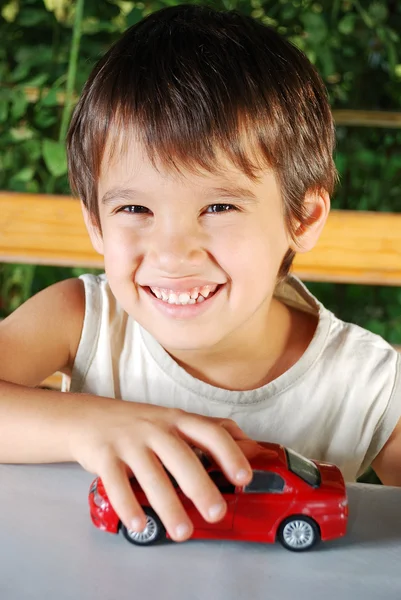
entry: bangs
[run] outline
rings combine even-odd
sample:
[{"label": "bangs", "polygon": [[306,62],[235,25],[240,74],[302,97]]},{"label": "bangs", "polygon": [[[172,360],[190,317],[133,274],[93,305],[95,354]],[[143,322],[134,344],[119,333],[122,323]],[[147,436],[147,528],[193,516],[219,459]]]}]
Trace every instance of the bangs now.
[{"label": "bangs", "polygon": [[[121,160],[129,151],[130,142],[134,141],[139,145],[155,170],[159,171],[175,172],[179,175],[193,174],[200,175],[207,173],[218,175],[223,174],[227,168],[234,167],[252,180],[257,180],[272,164],[274,153],[264,153],[256,138],[251,144],[249,132],[252,128],[252,124],[247,124],[240,118],[232,124],[230,129],[219,130],[218,124],[213,120],[213,133],[210,132],[210,124],[205,122],[203,129],[198,125],[196,135],[188,136],[188,125],[192,123],[191,115],[186,115],[190,118],[189,123],[182,119],[173,122],[174,128],[167,125],[165,117],[158,115],[159,121],[149,123],[144,115],[139,124],[131,111],[115,114],[109,125],[106,135],[98,146],[100,153],[98,160],[100,164],[99,176],[103,166]],[[192,118],[198,118],[195,113]],[[227,126],[226,122],[220,125]]]}]

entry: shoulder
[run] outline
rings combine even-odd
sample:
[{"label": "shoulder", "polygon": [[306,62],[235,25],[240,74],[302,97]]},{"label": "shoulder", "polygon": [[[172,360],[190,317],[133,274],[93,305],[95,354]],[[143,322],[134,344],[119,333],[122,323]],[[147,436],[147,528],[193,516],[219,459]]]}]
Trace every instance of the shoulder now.
[{"label": "shoulder", "polygon": [[382,371],[394,371],[398,363],[399,355],[397,351],[385,340],[380,336],[373,333],[355,324],[343,321],[328,311],[325,313],[323,308],[322,314],[322,318],[326,318],[330,321],[330,325],[323,354],[326,358],[336,359],[336,361],[348,366],[348,370],[351,370],[353,366],[358,370],[359,374],[366,372],[370,372],[376,376]]},{"label": "shoulder", "polygon": [[104,273],[99,275],[91,274],[80,275],[79,280],[82,286],[86,307],[86,314],[90,309],[91,311],[104,310],[106,306],[117,311],[121,309],[111,289],[105,274]]},{"label": "shoulder", "polygon": [[16,310],[0,324],[0,364],[0,377],[7,380],[26,385],[36,385],[46,377],[56,371],[62,371],[67,372],[73,362],[76,350],[78,346],[84,318],[85,306],[85,296],[83,283],[78,279],[70,279],[55,284],[43,290],[31,298]]},{"label": "shoulder", "polygon": [[300,307],[304,310],[315,313],[318,318],[318,325],[315,338],[320,348],[320,360],[330,360],[333,365],[346,362],[350,371],[354,364],[358,369],[371,368],[374,364],[384,369],[397,363],[398,353],[390,344],[381,337],[356,324],[345,321],[339,318],[314,297],[300,281],[293,277],[289,281],[288,286],[294,299],[296,307]]},{"label": "shoulder", "polygon": [[63,327],[66,329],[66,339],[68,339],[69,351],[69,366],[73,363],[79,343],[83,325],[86,306],[86,299],[84,282],[78,278],[73,278],[58,283],[47,289],[44,293],[46,297],[45,305],[51,306],[51,314],[53,322],[58,328]]},{"label": "shoulder", "polygon": [[26,327],[30,328],[37,325],[46,326],[58,325],[56,327],[61,331],[65,325],[66,329],[74,323],[82,322],[85,308],[85,294],[83,282],[75,278],[62,281],[52,285],[39,292],[28,300],[11,314],[2,324],[2,328],[12,327],[16,329],[16,324],[19,323],[21,327]]},{"label": "shoulder", "polygon": [[365,379],[383,374],[382,381],[392,372],[394,381],[399,355],[396,350],[381,337],[355,324],[344,321],[336,316],[312,295],[304,284],[294,277],[290,277],[280,291],[281,298],[289,305],[308,314],[316,315],[318,322],[316,330],[307,353],[309,366],[321,367],[329,379],[335,377],[344,382],[358,376],[353,382],[354,387]]}]

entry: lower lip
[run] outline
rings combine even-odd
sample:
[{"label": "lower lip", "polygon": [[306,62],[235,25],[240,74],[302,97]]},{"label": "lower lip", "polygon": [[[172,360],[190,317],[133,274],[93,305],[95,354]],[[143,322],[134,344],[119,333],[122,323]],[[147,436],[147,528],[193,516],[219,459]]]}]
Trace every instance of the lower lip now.
[{"label": "lower lip", "polygon": [[148,287],[141,287],[154,304],[156,308],[166,316],[178,319],[188,319],[193,318],[202,314],[205,312],[215,304],[215,300],[219,298],[225,285],[223,283],[214,294],[200,303],[196,302],[195,304],[182,305],[170,304],[154,296]]}]

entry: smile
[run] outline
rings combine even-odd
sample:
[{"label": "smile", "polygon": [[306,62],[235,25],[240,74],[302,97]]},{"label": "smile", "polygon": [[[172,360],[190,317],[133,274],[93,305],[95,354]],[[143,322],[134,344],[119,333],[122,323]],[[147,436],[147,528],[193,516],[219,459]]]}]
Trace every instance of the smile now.
[{"label": "smile", "polygon": [[195,287],[191,289],[180,291],[156,287],[152,286],[148,288],[152,295],[166,304],[180,305],[182,306],[202,303],[207,299],[212,297],[221,286],[218,284],[213,284],[200,287]]}]

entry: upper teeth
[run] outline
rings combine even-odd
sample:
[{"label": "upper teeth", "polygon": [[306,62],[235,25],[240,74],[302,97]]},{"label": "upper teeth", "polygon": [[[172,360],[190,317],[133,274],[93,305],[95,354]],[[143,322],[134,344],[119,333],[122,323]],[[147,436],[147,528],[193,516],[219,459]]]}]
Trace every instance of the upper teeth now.
[{"label": "upper teeth", "polygon": [[159,300],[160,299],[171,304],[192,304],[204,301],[210,294],[216,290],[217,284],[212,285],[208,285],[200,287],[196,287],[187,291],[179,292],[163,288],[153,287],[149,287]]}]

